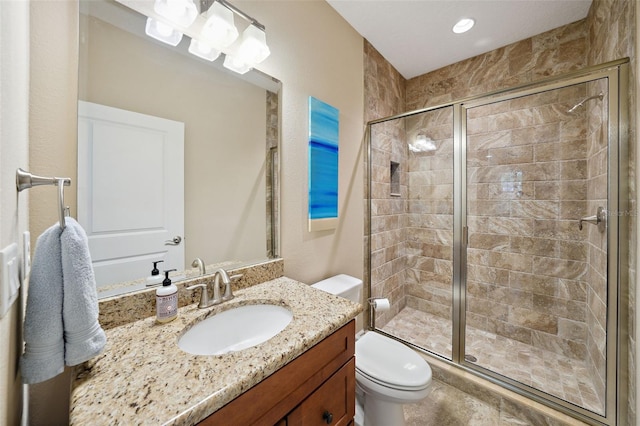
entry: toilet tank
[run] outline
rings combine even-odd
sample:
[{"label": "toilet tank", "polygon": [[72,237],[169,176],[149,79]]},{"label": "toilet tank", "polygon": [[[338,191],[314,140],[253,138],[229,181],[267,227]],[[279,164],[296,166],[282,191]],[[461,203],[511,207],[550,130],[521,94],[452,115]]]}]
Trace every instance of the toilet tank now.
[{"label": "toilet tank", "polygon": [[363,284],[362,280],[345,274],[340,274],[318,282],[311,286],[324,291],[347,299],[357,303],[361,303],[361,295]]}]

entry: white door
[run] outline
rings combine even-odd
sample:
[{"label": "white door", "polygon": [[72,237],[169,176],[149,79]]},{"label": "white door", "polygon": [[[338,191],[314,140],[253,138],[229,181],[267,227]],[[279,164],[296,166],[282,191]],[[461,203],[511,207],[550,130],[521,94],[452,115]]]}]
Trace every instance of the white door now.
[{"label": "white door", "polygon": [[98,287],[113,283],[138,279],[149,275],[154,261],[163,260],[158,269],[184,269],[184,123],[87,102],[79,101],[78,117],[78,221],[86,231]]}]

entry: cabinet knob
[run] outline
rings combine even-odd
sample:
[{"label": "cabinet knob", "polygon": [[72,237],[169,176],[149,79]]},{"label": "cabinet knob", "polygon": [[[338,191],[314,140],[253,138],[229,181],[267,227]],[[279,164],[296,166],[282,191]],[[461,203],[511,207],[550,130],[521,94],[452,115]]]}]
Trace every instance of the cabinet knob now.
[{"label": "cabinet knob", "polygon": [[327,424],[331,424],[333,421],[333,415],[329,411],[325,411],[323,414],[323,419]]}]

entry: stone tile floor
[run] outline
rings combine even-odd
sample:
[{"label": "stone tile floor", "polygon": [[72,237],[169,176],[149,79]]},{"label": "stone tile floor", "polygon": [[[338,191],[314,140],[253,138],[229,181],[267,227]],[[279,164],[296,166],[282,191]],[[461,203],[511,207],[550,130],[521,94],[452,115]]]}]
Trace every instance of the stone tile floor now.
[{"label": "stone tile floor", "polygon": [[502,401],[499,408],[492,406],[450,385],[434,380],[431,392],[425,400],[418,404],[404,405],[404,413],[407,426],[534,426],[587,426],[587,424],[574,419],[560,420],[526,410],[520,411],[515,407]]},{"label": "stone tile floor", "polygon": [[460,426],[465,425],[478,426],[527,425],[526,421],[519,420],[509,415],[503,415],[499,409],[491,406],[453,387],[438,381],[433,381],[431,393],[423,402],[404,406],[405,419],[407,426]]},{"label": "stone tile floor", "polygon": [[[603,406],[592,384],[590,373],[584,362],[572,359],[500,336],[480,330],[469,328],[467,332],[467,353],[477,358],[476,364],[493,371],[598,413],[603,413]],[[450,359],[452,350],[451,343],[451,323],[445,319],[410,308],[406,307],[382,328],[383,331]],[[477,423],[432,423],[441,425],[452,424],[495,425],[503,423]],[[474,416],[491,416],[496,415],[480,410]],[[423,423],[409,423],[415,425]]]}]

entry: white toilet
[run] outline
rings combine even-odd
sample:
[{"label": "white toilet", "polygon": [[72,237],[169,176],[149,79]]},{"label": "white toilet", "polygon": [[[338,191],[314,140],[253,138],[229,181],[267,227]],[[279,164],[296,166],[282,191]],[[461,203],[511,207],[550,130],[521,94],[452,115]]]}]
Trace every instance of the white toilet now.
[{"label": "white toilet", "polygon": [[[405,426],[403,404],[420,402],[429,394],[432,377],[431,368],[425,360],[406,345],[376,332],[367,332],[358,339],[355,346],[356,364],[357,406],[355,422],[357,426]],[[323,280],[311,286],[361,304],[362,280],[342,274]]]}]

